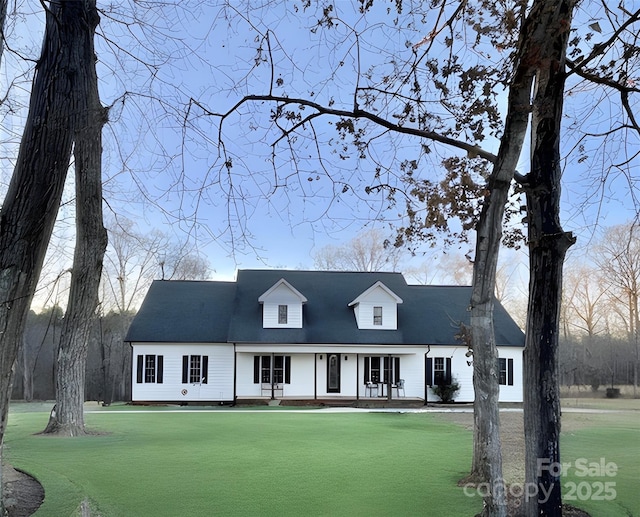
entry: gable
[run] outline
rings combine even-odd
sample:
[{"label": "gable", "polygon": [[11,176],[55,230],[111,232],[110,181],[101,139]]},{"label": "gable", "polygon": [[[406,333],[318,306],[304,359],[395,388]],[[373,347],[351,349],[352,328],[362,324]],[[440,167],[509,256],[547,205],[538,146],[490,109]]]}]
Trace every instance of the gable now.
[{"label": "gable", "polygon": [[306,303],[307,299],[292,285],[283,278],[282,278],[258,298],[259,303]]},{"label": "gable", "polygon": [[263,328],[302,328],[303,324],[303,305],[308,300],[290,283],[282,278],[258,298],[258,302],[263,306],[262,319],[262,324]]}]

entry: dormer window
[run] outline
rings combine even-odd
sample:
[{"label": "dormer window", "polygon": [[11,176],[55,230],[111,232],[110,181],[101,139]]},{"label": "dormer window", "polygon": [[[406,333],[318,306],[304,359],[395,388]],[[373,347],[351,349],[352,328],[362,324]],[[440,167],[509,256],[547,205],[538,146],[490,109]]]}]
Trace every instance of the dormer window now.
[{"label": "dormer window", "polygon": [[382,326],[383,322],[383,310],[382,306],[374,306],[373,309],[373,324],[377,326]]},{"label": "dormer window", "polygon": [[278,305],[278,324],[281,325],[286,325],[288,322],[288,305],[284,305],[280,304],[282,305]]},{"label": "dormer window", "polygon": [[380,330],[398,330],[398,305],[403,303],[403,300],[399,297],[385,285],[379,281],[361,294],[348,305],[353,308],[356,321],[359,329]]},{"label": "dormer window", "polygon": [[307,301],[306,297],[302,294],[283,278],[280,280],[258,298],[258,302],[262,305],[263,317],[263,328],[303,328],[303,306]]}]

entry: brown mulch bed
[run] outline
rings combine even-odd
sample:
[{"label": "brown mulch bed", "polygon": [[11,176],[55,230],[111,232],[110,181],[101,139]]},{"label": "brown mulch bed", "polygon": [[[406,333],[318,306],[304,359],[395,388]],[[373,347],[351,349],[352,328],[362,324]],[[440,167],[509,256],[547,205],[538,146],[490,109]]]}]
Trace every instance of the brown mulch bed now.
[{"label": "brown mulch bed", "polygon": [[42,486],[36,479],[24,472],[14,469],[12,466],[4,464],[2,473],[3,479],[3,491],[5,507],[8,517],[27,517],[36,512],[44,500],[44,490]]}]

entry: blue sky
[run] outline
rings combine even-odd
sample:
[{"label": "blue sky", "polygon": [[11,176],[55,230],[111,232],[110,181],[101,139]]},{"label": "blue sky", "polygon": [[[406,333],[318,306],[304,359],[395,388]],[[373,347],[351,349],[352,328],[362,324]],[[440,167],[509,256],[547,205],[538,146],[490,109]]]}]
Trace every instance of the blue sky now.
[{"label": "blue sky", "polygon": [[[435,12],[429,14],[425,23],[408,25],[402,16],[394,27],[393,3],[377,2],[372,13],[362,18],[349,2],[338,2],[335,14],[344,18],[335,29],[311,31],[321,11],[300,9],[301,2],[270,2],[268,10],[240,7],[228,9],[202,2],[180,2],[145,11],[144,5],[125,1],[103,15],[98,46],[100,86],[103,103],[112,106],[109,126],[105,131],[105,195],[109,209],[137,222],[140,230],[156,228],[190,241],[210,262],[217,278],[229,278],[237,268],[268,267],[313,267],[311,252],[327,244],[339,244],[372,226],[385,229],[401,221],[402,205],[386,212],[384,194],[366,195],[363,190],[371,179],[376,161],[391,165],[386,178],[391,179],[401,159],[414,156],[420,144],[415,138],[386,139],[380,130],[366,160],[336,158],[328,144],[335,143],[335,118],[314,122],[324,161],[318,160],[312,132],[298,133],[295,162],[283,141],[272,156],[271,145],[280,136],[269,123],[269,105],[242,108],[222,125],[224,148],[219,146],[217,121],[192,103],[186,127],[184,123],[189,98],[196,99],[209,111],[223,113],[247,93],[267,93],[274,73],[284,86],[275,92],[312,97],[319,102],[351,107],[356,63],[364,73],[373,66],[371,84],[379,84],[382,76],[393,73],[392,56],[399,68],[414,55],[409,43],[419,42],[435,22]],[[580,243],[587,243],[598,225],[620,224],[636,217],[633,176],[638,174],[638,158],[627,168],[613,169],[602,182],[603,168],[639,150],[638,138],[622,142],[610,138],[602,148],[588,142],[583,162],[575,151],[579,136],[574,119],[583,121],[588,114],[589,130],[596,133],[616,111],[616,102],[599,91],[577,91],[566,99],[567,124],[565,151],[574,150],[565,163],[563,214],[565,228],[577,233]],[[16,47],[28,49],[36,58],[41,38],[42,12],[35,10],[12,33]],[[428,175],[441,169],[438,162],[451,151],[435,146],[431,156],[422,156],[421,171]],[[256,45],[268,29],[273,58],[255,67]],[[578,29],[594,17],[600,17],[603,32],[593,36],[605,40],[609,29],[599,12],[584,9],[578,13]],[[461,50],[461,59],[502,59],[495,49]],[[0,179],[6,185],[11,167],[4,159]],[[134,12],[154,24],[147,28],[134,22]],[[23,114],[9,118],[17,135]],[[429,50],[437,57],[448,51],[437,44]],[[4,62],[3,75],[6,79],[16,70]],[[353,29],[358,29],[361,48],[357,54]],[[228,156],[234,160],[231,172],[223,165]],[[484,142],[495,153],[497,140]],[[110,18],[133,22],[125,27]],[[342,193],[344,182],[351,188]],[[526,169],[526,152],[521,164]]]}]

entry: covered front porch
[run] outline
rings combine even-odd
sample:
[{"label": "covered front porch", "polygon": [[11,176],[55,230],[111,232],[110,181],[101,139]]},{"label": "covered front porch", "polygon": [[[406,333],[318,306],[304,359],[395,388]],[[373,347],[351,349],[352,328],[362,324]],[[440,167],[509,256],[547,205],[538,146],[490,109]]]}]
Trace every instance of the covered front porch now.
[{"label": "covered front porch", "polygon": [[296,345],[282,345],[266,347],[262,345],[236,345],[235,355],[236,369],[236,381],[235,399],[239,403],[246,401],[267,401],[278,400],[284,403],[313,405],[319,402],[327,406],[335,402],[339,405],[364,402],[382,404],[395,400],[411,400],[424,403],[424,362],[415,351],[391,349],[385,347],[364,351],[357,347],[341,346],[311,347]]}]

